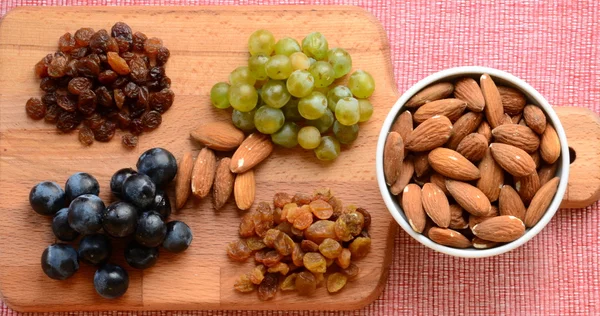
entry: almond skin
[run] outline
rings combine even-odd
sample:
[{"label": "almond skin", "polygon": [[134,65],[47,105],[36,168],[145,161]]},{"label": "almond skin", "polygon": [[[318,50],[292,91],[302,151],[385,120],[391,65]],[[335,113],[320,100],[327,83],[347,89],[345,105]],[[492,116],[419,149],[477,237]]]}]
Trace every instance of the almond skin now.
[{"label": "almond skin", "polygon": [[459,205],[466,211],[475,216],[487,216],[491,215],[491,203],[483,193],[477,188],[467,183],[453,180],[446,180],[446,188]]},{"label": "almond skin", "polygon": [[537,150],[532,153],[530,153],[530,155],[534,162],[536,166],[536,170],[537,169],[541,166],[541,159],[539,151],[538,152]]},{"label": "almond skin", "polygon": [[422,189],[422,204],[424,209],[427,214],[433,221],[436,225],[440,227],[446,228],[450,225],[451,217],[450,210],[448,200],[444,193],[441,190],[441,189],[434,184],[430,183],[426,183]]},{"label": "almond skin", "polygon": [[413,117],[414,121],[419,123],[423,122],[428,119],[437,115],[445,116],[452,121],[456,121],[460,117],[464,111],[467,105],[465,101],[459,99],[453,98],[448,98],[434,101],[427,103],[418,108]]},{"label": "almond skin", "polygon": [[219,151],[229,151],[238,147],[244,139],[244,133],[231,124],[226,122],[212,122],[210,123],[202,124],[190,133],[191,137],[211,149]]},{"label": "almond skin", "polygon": [[486,105],[484,109],[486,116],[487,120],[492,128],[494,128],[501,125],[503,121],[504,117],[504,111],[502,103],[500,94],[493,80],[489,74],[483,74],[480,78],[480,84],[481,88],[485,101]]},{"label": "almond skin", "polygon": [[234,186],[234,195],[236,204],[239,209],[244,210],[249,210],[253,203],[255,198],[256,188],[255,176],[253,170],[249,170],[239,174],[235,177]]},{"label": "almond skin", "polygon": [[523,177],[535,172],[536,172],[535,161],[523,150],[514,146],[500,143],[492,143],[490,146],[494,159],[502,168],[515,177]]},{"label": "almond skin", "polygon": [[414,170],[416,177],[420,177],[425,174],[430,170],[430,168],[428,160],[428,152],[422,152],[424,153],[419,153],[414,155],[413,159],[414,165]]},{"label": "almond skin", "polygon": [[397,179],[395,183],[391,186],[390,191],[393,195],[397,195],[402,192],[406,185],[409,183],[413,176],[414,172],[414,165],[412,159],[408,158],[404,159]]},{"label": "almond skin", "polygon": [[541,167],[538,172],[539,182],[540,182],[540,186],[542,186],[552,179],[556,174],[556,172],[558,165],[555,163],[551,165],[546,165]]},{"label": "almond skin", "polygon": [[426,221],[427,216],[423,208],[421,198],[421,189],[418,185],[414,184],[409,184],[404,188],[402,196],[402,207],[405,215],[410,225],[415,232],[419,233],[423,233],[425,227]]},{"label": "almond skin", "polygon": [[216,158],[214,153],[211,149],[204,147],[199,153],[192,171],[191,188],[194,195],[200,198],[206,197],[209,193],[214,181],[216,166]]},{"label": "almond skin", "polygon": [[454,85],[452,83],[442,82],[427,87],[422,90],[409,99],[405,105],[408,108],[415,108],[420,106],[426,103],[445,98],[449,96],[453,93],[454,89]]},{"label": "almond skin", "polygon": [[523,221],[525,216],[526,208],[518,194],[511,186],[507,185],[503,185],[500,193],[499,200],[499,209],[500,215],[511,215],[516,217]]},{"label": "almond skin", "polygon": [[526,126],[511,123],[503,125],[497,127],[492,130],[492,134],[496,142],[498,142],[511,145],[522,149],[529,153],[535,152],[540,145],[539,139],[536,133],[530,128]]},{"label": "almond skin", "polygon": [[525,230],[525,226],[521,220],[514,216],[508,215],[504,215],[487,219],[473,227],[473,234],[482,239],[497,242],[510,242],[516,240],[524,234]]},{"label": "almond skin", "polygon": [[526,99],[524,95],[519,91],[513,88],[504,86],[497,86],[498,90],[500,94],[504,112],[510,115],[516,115],[522,112],[524,107],[526,103]]},{"label": "almond skin", "polygon": [[482,112],[485,106],[485,101],[480,88],[478,84],[474,79],[470,78],[465,78],[458,80],[455,84],[454,96],[459,99],[463,100],[467,103],[467,107],[470,111],[477,112]]},{"label": "almond skin", "polygon": [[560,180],[558,177],[554,177],[549,181],[542,186],[535,195],[530,204],[526,212],[524,222],[527,227],[531,227],[535,226],[544,215],[548,207],[552,201],[557,189]]},{"label": "almond skin", "polygon": [[437,172],[446,177],[453,179],[466,181],[475,180],[481,177],[479,169],[459,153],[450,149],[444,148],[436,148],[429,153],[428,157],[430,165]]},{"label": "almond skin", "polygon": [[383,158],[383,162],[384,174],[386,181],[387,185],[393,185],[398,178],[404,157],[404,144],[402,138],[399,133],[395,132],[390,132],[387,136],[384,149]]},{"label": "almond skin", "polygon": [[499,245],[499,243],[482,239],[478,237],[474,237],[472,241],[473,247],[477,249],[486,249],[493,248]]},{"label": "almond skin", "polygon": [[413,130],[413,124],[412,113],[409,111],[405,111],[397,117],[390,130],[390,131],[397,132],[402,137],[404,142],[406,142],[408,136]]},{"label": "almond skin", "polygon": [[457,147],[456,151],[472,162],[476,162],[481,160],[485,154],[488,147],[488,143],[486,139],[483,135],[476,133],[471,133],[464,138]]},{"label": "almond skin", "polygon": [[478,127],[476,132],[482,135],[487,138],[488,143],[490,143],[492,138],[491,129],[490,124],[485,121],[484,121]]},{"label": "almond skin", "polygon": [[430,182],[438,186],[447,196],[450,195],[447,189],[445,184],[446,178],[442,175],[436,172],[434,172],[430,177]]},{"label": "almond skin", "polygon": [[405,145],[405,149],[416,152],[427,151],[438,147],[447,142],[452,132],[452,124],[448,118],[444,116],[435,116],[428,119],[415,128],[408,136]]},{"label": "almond skin", "polygon": [[515,177],[514,182],[515,188],[518,194],[525,205],[529,205],[535,194],[540,188],[540,182],[538,174],[535,172],[530,175],[523,177]]},{"label": "almond skin", "polygon": [[493,158],[491,151],[492,150],[488,148],[483,158],[479,164],[479,169],[481,177],[477,182],[476,186],[482,191],[491,202],[493,202],[497,200],[499,196],[501,187],[504,182],[504,172],[500,166],[496,162]]},{"label": "almond skin", "polygon": [[452,134],[449,139],[447,143],[447,147],[451,149],[456,150],[457,146],[462,140],[467,135],[475,131],[480,125],[484,116],[481,113],[469,112],[461,116],[454,124],[452,128]]},{"label": "almond skin", "polygon": [[523,111],[523,118],[525,122],[532,130],[541,135],[545,130],[547,124],[545,115],[542,110],[538,107],[534,105],[526,105]]},{"label": "almond skin", "polygon": [[451,221],[449,225],[449,228],[454,229],[464,229],[468,228],[468,223],[464,216],[463,211],[463,210],[459,205],[455,204],[451,204],[450,207],[451,217]]},{"label": "almond skin", "polygon": [[460,248],[462,249],[471,247],[471,243],[465,236],[458,232],[451,229],[435,227],[432,227],[428,233],[428,237],[433,241],[439,244],[455,248]]},{"label": "almond skin", "polygon": [[193,157],[191,152],[186,152],[183,156],[179,164],[177,176],[175,180],[175,204],[176,210],[181,209],[185,204],[191,192],[191,185],[192,173],[194,165]]},{"label": "almond skin", "polygon": [[214,182],[213,185],[213,206],[215,210],[220,210],[227,201],[231,195],[233,190],[234,184],[234,174],[230,171],[229,166],[231,158],[227,157],[223,157],[219,162],[216,169]]},{"label": "almond skin", "polygon": [[544,132],[541,137],[540,148],[540,154],[543,160],[549,164],[556,162],[560,155],[560,141],[556,132],[552,125],[548,124]]},{"label": "almond skin", "polygon": [[241,173],[251,169],[267,158],[273,150],[273,144],[271,141],[269,136],[259,133],[253,133],[248,136],[240,145],[231,158],[230,169],[233,173]]}]

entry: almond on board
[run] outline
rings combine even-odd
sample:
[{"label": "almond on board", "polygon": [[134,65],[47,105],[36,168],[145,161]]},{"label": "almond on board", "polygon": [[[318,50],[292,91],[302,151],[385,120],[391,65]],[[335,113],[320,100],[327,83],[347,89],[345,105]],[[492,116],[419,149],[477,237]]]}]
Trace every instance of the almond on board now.
[{"label": "almond on board", "polygon": [[253,170],[249,170],[239,174],[235,177],[234,186],[234,196],[237,207],[242,210],[249,210],[253,203],[255,198],[256,188],[255,176]]},{"label": "almond on board", "polygon": [[176,210],[181,209],[185,204],[191,192],[191,181],[193,168],[194,164],[193,157],[191,152],[186,152],[183,156],[179,163],[177,176],[175,180],[175,202]]},{"label": "almond on board", "polygon": [[214,181],[216,166],[216,158],[214,152],[210,149],[205,147],[200,150],[192,171],[191,188],[194,195],[200,198],[206,197],[209,193]]},{"label": "almond on board", "polygon": [[234,185],[234,175],[229,168],[230,160],[232,160],[228,157],[223,157],[219,162],[216,169],[214,182],[213,185],[213,206],[215,210],[219,210],[227,201],[230,197],[232,193]]},{"label": "almond on board", "polygon": [[241,173],[251,169],[267,158],[273,150],[273,144],[269,136],[259,133],[252,133],[242,142],[231,158],[230,169],[233,173]]}]

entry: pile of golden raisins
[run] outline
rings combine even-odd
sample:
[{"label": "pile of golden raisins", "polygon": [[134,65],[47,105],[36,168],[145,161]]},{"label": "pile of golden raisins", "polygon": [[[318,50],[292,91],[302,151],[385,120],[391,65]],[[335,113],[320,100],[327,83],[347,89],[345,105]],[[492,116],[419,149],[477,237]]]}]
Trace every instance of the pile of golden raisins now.
[{"label": "pile of golden raisins", "polygon": [[341,290],[347,283],[358,275],[360,268],[350,260],[363,258],[370,250],[371,240],[368,231],[372,218],[367,210],[351,206],[344,208],[341,201],[331,194],[330,189],[321,189],[311,195],[299,193],[293,196],[286,193],[278,193],[274,195],[273,208],[266,202],[259,203],[256,209],[249,211],[241,220],[239,232],[242,239],[228,244],[227,253],[232,260],[243,262],[252,257],[258,265],[247,274],[242,274],[233,286],[238,292],[253,292],[258,286],[258,297],[262,300],[272,299],[278,290],[287,291],[296,291],[301,295],[312,295],[324,282],[329,293],[335,293]]}]

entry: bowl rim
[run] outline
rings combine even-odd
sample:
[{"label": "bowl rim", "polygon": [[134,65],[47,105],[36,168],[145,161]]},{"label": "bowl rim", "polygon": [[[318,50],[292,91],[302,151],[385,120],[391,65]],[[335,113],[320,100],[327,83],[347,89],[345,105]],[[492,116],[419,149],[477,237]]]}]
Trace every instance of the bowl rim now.
[{"label": "bowl rim", "polygon": [[[558,209],[566,191],[569,173],[570,160],[567,139],[564,129],[556,113],[546,99],[536,90],[523,80],[507,72],[493,68],[478,66],[463,66],[446,69],[432,74],[420,80],[403,93],[390,110],[381,128],[376,150],[376,172],[379,189],[386,206],[391,215],[407,234],[425,246],[439,252],[453,256],[467,258],[481,258],[499,255],[515,249],[526,243],[541,231],[550,221]],[[481,75],[485,73],[508,83],[528,95],[535,105],[541,107],[558,134],[561,145],[561,155],[558,160],[559,166],[560,179],[556,193],[546,212],[535,226],[526,230],[525,234],[516,240],[498,247],[487,249],[461,249],[444,246],[434,242],[424,235],[415,232],[408,223],[404,216],[401,206],[397,206],[394,201],[395,197],[390,193],[383,172],[383,152],[387,135],[396,117],[404,108],[404,104],[415,94],[431,84],[449,77]]]}]

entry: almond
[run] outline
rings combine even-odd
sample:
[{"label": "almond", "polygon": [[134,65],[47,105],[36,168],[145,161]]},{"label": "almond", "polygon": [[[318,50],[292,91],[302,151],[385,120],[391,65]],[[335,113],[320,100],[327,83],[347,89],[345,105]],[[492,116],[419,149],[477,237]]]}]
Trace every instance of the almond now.
[{"label": "almond", "polygon": [[519,124],[519,123],[522,119],[522,113],[516,115],[513,115],[511,118],[513,124]]},{"label": "almond", "polygon": [[516,115],[522,112],[524,107],[526,103],[526,99],[524,95],[519,91],[513,88],[504,86],[497,86],[503,107],[504,112],[508,113],[510,115]]},{"label": "almond", "polygon": [[504,113],[501,125],[512,124],[512,117],[506,113]]},{"label": "almond", "polygon": [[402,138],[399,133],[394,132],[390,132],[387,136],[384,148],[383,159],[383,166],[385,179],[387,184],[390,185],[394,184],[398,178],[404,157],[404,144]]},{"label": "almond", "polygon": [[493,248],[499,245],[499,243],[482,239],[478,237],[474,237],[472,241],[473,247],[477,249],[486,249]]},{"label": "almond", "polygon": [[421,198],[421,189],[418,185],[414,184],[409,184],[404,188],[402,196],[402,207],[405,215],[410,225],[414,231],[418,233],[422,233],[425,227],[426,221],[426,214],[423,208]]},{"label": "almond", "polygon": [[213,185],[213,206],[215,210],[220,210],[227,201],[231,195],[234,185],[234,175],[229,168],[230,163],[231,159],[228,157],[223,157],[219,162],[216,169],[214,182]]},{"label": "almond", "polygon": [[560,141],[556,132],[552,125],[548,124],[544,132],[541,137],[540,148],[540,154],[543,160],[549,164],[553,164],[559,158],[561,149],[560,146]]},{"label": "almond", "polygon": [[430,118],[438,115],[445,116],[452,121],[456,121],[460,117],[464,111],[467,105],[465,101],[459,99],[451,98],[434,101],[427,103],[417,109],[413,116],[413,120],[419,123],[424,121]]},{"label": "almond", "polygon": [[459,153],[472,162],[476,162],[481,160],[485,154],[488,147],[488,143],[486,139],[483,135],[477,133],[473,133],[468,135],[461,141],[456,150]]},{"label": "almond", "polygon": [[397,132],[402,138],[405,143],[408,136],[413,130],[413,124],[412,113],[409,111],[405,111],[398,116],[392,126],[390,131]]},{"label": "almond", "polygon": [[537,150],[532,153],[530,153],[530,155],[534,162],[536,166],[536,169],[540,167],[541,165],[541,159],[539,151],[538,152]]},{"label": "almond", "polygon": [[535,161],[523,150],[514,146],[500,143],[492,143],[490,146],[494,159],[502,168],[515,177],[522,177],[530,174],[536,172]]},{"label": "almond", "polygon": [[406,107],[411,108],[415,108],[420,106],[426,103],[445,98],[451,95],[454,90],[453,84],[445,82],[441,82],[427,87],[422,90],[409,99],[405,105]]},{"label": "almond", "polygon": [[442,175],[436,172],[434,172],[430,177],[430,182],[438,186],[446,195],[450,195],[446,187],[445,180],[446,182],[446,178]]},{"label": "almond", "polygon": [[529,205],[535,194],[540,188],[540,182],[538,174],[535,172],[530,175],[523,177],[515,177],[514,182],[515,188],[518,194],[525,205]]},{"label": "almond", "polygon": [[493,80],[489,74],[483,74],[480,78],[480,84],[481,88],[485,101],[486,105],[484,109],[486,114],[487,120],[492,128],[494,128],[501,125],[503,121],[504,117],[504,112],[502,103],[500,95],[498,90]]},{"label": "almond", "polygon": [[191,188],[194,195],[200,198],[206,197],[209,193],[214,181],[216,166],[216,158],[214,152],[210,149],[204,146],[199,153],[192,171]]},{"label": "almond", "polygon": [[394,195],[396,195],[403,191],[404,187],[409,183],[413,176],[414,170],[414,165],[412,159],[408,158],[404,159],[397,179],[390,189],[390,192]]},{"label": "almond", "polygon": [[428,157],[430,165],[434,170],[446,177],[453,179],[467,181],[478,179],[480,177],[480,173],[479,169],[463,156],[457,152],[446,148],[436,148],[429,153]]},{"label": "almond", "polygon": [[542,186],[552,179],[556,174],[556,172],[558,165],[559,164],[555,163],[551,165],[546,165],[541,167],[538,172],[539,182],[540,182],[540,186]]},{"label": "almond", "polygon": [[273,150],[273,144],[271,141],[269,136],[258,133],[253,133],[248,136],[240,145],[231,158],[230,170],[234,173],[241,173],[251,169],[269,156]]},{"label": "almond", "polygon": [[235,149],[241,144],[244,139],[244,133],[231,124],[226,122],[213,122],[202,124],[190,133],[191,137],[197,141],[214,150],[221,151],[227,151]]},{"label": "almond", "polygon": [[453,180],[446,180],[446,187],[450,194],[463,209],[473,215],[478,216],[486,216],[491,215],[491,203],[483,193],[478,188],[467,183]]},{"label": "almond", "polygon": [[422,153],[418,153],[414,155],[413,164],[414,162],[414,170],[416,177],[420,177],[427,173],[430,169],[428,159],[428,152],[424,152]]},{"label": "almond", "polygon": [[417,184],[422,187],[424,184],[430,182],[430,176],[427,174],[424,175],[420,177],[416,176],[416,174],[413,174],[412,181],[412,182]]},{"label": "almond", "polygon": [[235,178],[234,185],[234,196],[237,207],[242,210],[249,210],[253,203],[255,198],[256,188],[255,176],[253,170],[249,170],[242,173],[237,174]]},{"label": "almond", "polygon": [[455,204],[451,204],[450,207],[451,216],[451,220],[449,226],[449,228],[454,229],[464,229],[468,228],[468,223],[466,219],[465,218],[463,210],[459,205]]},{"label": "almond", "polygon": [[452,128],[452,134],[449,139],[447,143],[447,147],[451,149],[456,150],[457,146],[462,140],[465,136],[475,131],[482,123],[483,115],[480,113],[468,112],[459,118],[454,124]]},{"label": "almond", "polygon": [[440,146],[447,142],[452,132],[452,125],[449,119],[444,116],[435,116],[428,119],[415,128],[408,136],[405,145],[405,149],[418,152],[421,151],[427,151]]},{"label": "almond", "polygon": [[493,202],[497,200],[499,196],[501,188],[504,182],[504,173],[502,169],[495,161],[492,156],[491,149],[488,148],[483,158],[479,164],[479,169],[481,177],[477,182],[476,186],[482,191],[491,202]]},{"label": "almond", "polygon": [[499,215],[485,216],[479,217],[471,214],[469,214],[469,219],[468,221],[469,227],[471,230],[478,224],[484,221],[484,220],[498,216]]},{"label": "almond", "polygon": [[492,134],[496,142],[508,144],[522,149],[530,153],[531,153],[537,150],[540,144],[539,138],[535,132],[529,127],[511,123],[511,124],[502,125],[497,127],[492,130]]},{"label": "almond", "polygon": [[524,234],[525,230],[525,226],[521,220],[514,216],[510,215],[503,215],[487,219],[473,227],[473,234],[478,237],[487,240],[497,242],[510,242],[516,240]]},{"label": "almond", "polygon": [[532,227],[539,222],[547,210],[548,206],[550,205],[557,190],[560,178],[554,177],[549,181],[542,186],[535,195],[530,204],[526,212],[524,224],[528,227]]},{"label": "almond", "polygon": [[194,165],[193,157],[191,152],[186,152],[183,156],[179,164],[178,169],[175,186],[175,206],[176,210],[181,209],[185,204],[191,192],[191,183],[192,173]]},{"label": "almond", "polygon": [[441,190],[441,189],[434,184],[430,183],[426,183],[422,189],[422,201],[423,207],[428,216],[432,219],[435,224],[440,227],[446,228],[450,225],[451,217],[450,210],[448,200],[445,195]]},{"label": "almond", "polygon": [[500,215],[511,215],[516,217],[522,220],[524,220],[526,210],[524,205],[521,199],[518,194],[511,186],[507,185],[503,185],[500,193],[499,200],[499,209]]},{"label": "almond", "polygon": [[433,241],[439,244],[455,248],[466,248],[471,247],[471,243],[465,236],[458,232],[454,230],[445,228],[433,227],[428,231],[428,237]]},{"label": "almond", "polygon": [[485,101],[482,94],[481,90],[478,84],[474,79],[470,78],[464,78],[457,81],[455,85],[454,96],[457,98],[465,101],[469,110],[475,112],[482,112],[485,106]]},{"label": "almond", "polygon": [[532,130],[541,135],[545,130],[547,124],[545,115],[541,109],[537,106],[533,105],[526,105],[523,111],[523,118],[525,122]]},{"label": "almond", "polygon": [[490,143],[492,138],[491,129],[490,124],[485,121],[481,123],[477,129],[477,133],[481,134],[482,135],[487,138],[488,143]]}]

